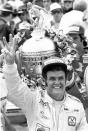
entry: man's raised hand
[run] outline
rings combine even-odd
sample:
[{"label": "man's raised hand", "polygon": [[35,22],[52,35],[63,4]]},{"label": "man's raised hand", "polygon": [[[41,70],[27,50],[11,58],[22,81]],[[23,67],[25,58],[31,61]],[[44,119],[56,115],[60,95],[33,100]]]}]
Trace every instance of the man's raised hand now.
[{"label": "man's raised hand", "polygon": [[10,65],[14,63],[15,59],[15,50],[17,42],[16,38],[13,38],[12,34],[10,34],[9,37],[9,42],[7,42],[5,37],[3,37],[3,45],[2,54],[4,55],[4,59],[6,63],[6,64]]}]

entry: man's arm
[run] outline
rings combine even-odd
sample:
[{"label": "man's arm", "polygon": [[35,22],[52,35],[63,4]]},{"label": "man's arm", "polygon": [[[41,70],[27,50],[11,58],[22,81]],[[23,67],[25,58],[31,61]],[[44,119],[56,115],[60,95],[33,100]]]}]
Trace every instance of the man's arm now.
[{"label": "man's arm", "polygon": [[79,125],[77,127],[77,131],[88,131],[88,124],[86,118],[85,109],[84,111],[83,105],[81,105],[80,110],[80,119],[81,117]]},{"label": "man's arm", "polygon": [[28,102],[30,102],[29,106],[31,104],[33,95],[31,93],[29,89],[25,83],[23,82],[22,81],[18,73],[17,69],[17,65],[15,63],[11,65],[6,64],[3,66],[3,70],[5,78],[7,89],[8,87],[8,99],[12,102],[17,106],[20,107],[20,108],[25,110],[26,104],[28,100],[27,99],[31,100]]},{"label": "man's arm", "polygon": [[15,50],[16,42],[17,42],[15,38],[14,39],[10,33],[9,41],[7,44],[6,38],[3,38],[3,44],[4,42],[2,53],[4,57],[4,63],[5,63],[3,67],[3,71],[6,83],[6,85],[8,89],[8,96],[9,100],[13,102],[15,105],[16,103],[16,106],[20,107],[20,108],[25,110],[26,109],[26,105],[29,105],[29,109],[30,108],[32,107],[30,106],[33,98],[35,96],[33,95],[32,95],[29,89],[25,83],[23,83],[18,73],[16,64],[15,63]]}]

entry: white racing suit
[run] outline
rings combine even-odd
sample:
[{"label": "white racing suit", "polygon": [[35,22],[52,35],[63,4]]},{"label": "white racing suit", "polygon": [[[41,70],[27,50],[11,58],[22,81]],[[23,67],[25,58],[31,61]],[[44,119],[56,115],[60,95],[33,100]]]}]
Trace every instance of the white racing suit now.
[{"label": "white racing suit", "polygon": [[[16,63],[12,65],[4,65],[4,67],[3,69],[6,81],[6,84],[8,88],[8,96],[9,100],[15,104],[23,110],[27,119],[27,123],[29,128],[29,131],[88,131],[88,126],[86,121],[85,112],[82,103],[76,98],[66,93],[66,95],[64,101],[58,106],[54,106],[54,100],[52,100],[45,92],[45,97],[42,98],[36,91],[34,92],[30,91],[30,90],[25,83],[22,82],[17,71]],[[58,108],[57,110],[55,109]]]},{"label": "white racing suit", "polygon": [[4,113],[6,110],[7,94],[8,92],[5,84],[5,80],[3,76],[3,73],[0,73],[0,131],[5,131],[5,124]]}]

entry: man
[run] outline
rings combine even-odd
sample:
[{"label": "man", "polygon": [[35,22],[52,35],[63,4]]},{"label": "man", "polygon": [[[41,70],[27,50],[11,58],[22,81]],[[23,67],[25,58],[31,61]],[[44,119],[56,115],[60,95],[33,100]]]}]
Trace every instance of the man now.
[{"label": "man", "polygon": [[80,53],[80,57],[82,57],[84,53],[84,47],[87,45],[84,34],[85,33],[85,29],[81,26],[76,24],[72,24],[74,25],[69,26],[67,30],[67,33],[65,33],[72,37],[73,41],[73,43],[77,44],[76,45],[76,50],[77,48],[79,55]]},{"label": "man", "polygon": [[[85,63],[83,57],[83,56],[85,52],[84,48],[88,45],[87,44],[86,40],[84,36],[84,28],[82,26],[76,25],[71,25],[73,26],[69,26],[67,32],[67,36],[68,34],[71,38],[72,36],[73,42],[74,44],[75,42],[75,48],[77,49],[78,53],[78,57],[76,57],[72,64],[75,72],[77,73],[79,78],[80,78],[80,82],[83,83],[84,79],[84,72],[86,67],[88,63]],[[86,96],[85,99],[83,99],[82,94],[79,92],[80,86],[75,86],[73,87],[69,90],[68,89],[68,93],[69,93],[79,98],[83,104],[86,112],[86,117],[88,121],[88,99]],[[78,87],[78,89],[76,88]]]},{"label": "man", "polygon": [[[58,130],[67,131],[88,131],[88,126],[86,121],[85,114],[83,106],[79,100],[74,97],[67,94],[65,90],[67,73],[67,65],[60,59],[56,57],[52,57],[48,59],[44,62],[42,70],[42,74],[46,82],[46,92],[44,97],[40,97],[42,96],[36,93],[38,92],[31,92],[29,88],[21,81],[17,71],[16,63],[15,65],[14,60],[14,48],[15,40],[12,40],[12,38],[10,35],[10,42],[13,41],[13,47],[11,47],[9,51],[7,50],[2,50],[4,51],[5,61],[4,69],[3,69],[6,81],[6,84],[8,88],[9,93],[8,97],[9,99],[23,110],[26,116],[28,125],[30,131],[37,131],[41,129],[43,131],[60,131]],[[6,44],[5,38],[4,40],[5,44]]]},{"label": "man", "polygon": [[72,10],[73,10],[73,4],[74,0],[63,0],[63,10],[64,14]]},{"label": "man", "polygon": [[50,8],[51,0],[43,0],[43,7],[46,9],[44,10],[50,11]]},{"label": "man", "polygon": [[0,7],[1,14],[0,19],[0,44],[1,42],[0,47],[0,54],[1,52],[2,46],[3,36],[5,36],[7,41],[9,41],[9,35],[11,32],[10,26],[7,24],[10,23],[11,18],[12,20],[12,15],[13,11],[11,6],[10,5],[6,3],[6,4],[3,5],[2,8]]},{"label": "man", "polygon": [[61,5],[56,2],[52,3],[50,6],[50,10],[52,14],[53,18],[53,21],[51,23],[51,28],[54,32],[58,33],[59,29],[59,25],[61,18],[63,14],[63,11]]},{"label": "man", "polygon": [[[30,17],[27,10],[25,5],[21,6],[20,6],[18,10],[18,15],[20,19],[18,23],[16,24],[16,28],[15,26],[17,33],[20,29],[21,24],[26,25],[28,25],[30,28],[31,24]],[[29,29],[29,28],[28,27],[28,29]]]}]

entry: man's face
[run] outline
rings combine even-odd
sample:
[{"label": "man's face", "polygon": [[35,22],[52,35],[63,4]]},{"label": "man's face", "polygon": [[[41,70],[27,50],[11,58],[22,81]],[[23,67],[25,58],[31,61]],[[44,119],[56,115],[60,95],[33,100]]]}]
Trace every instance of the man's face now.
[{"label": "man's face", "polygon": [[71,1],[64,1],[64,5],[65,9],[69,10],[69,9],[73,7],[73,2]]},{"label": "man's face", "polygon": [[50,8],[51,0],[43,0],[43,5],[46,10],[48,10]]},{"label": "man's face", "polygon": [[80,37],[79,34],[70,34],[71,38],[72,36],[73,41],[76,45],[76,49],[78,50],[79,54],[83,52],[83,42],[82,42]]},{"label": "man's face", "polygon": [[55,22],[60,22],[61,18],[63,14],[61,10],[54,10],[56,11],[52,11],[52,14],[54,18]]},{"label": "man's face", "polygon": [[63,100],[65,92],[65,88],[66,82],[65,72],[61,70],[59,71],[48,71],[47,74],[47,81],[46,79],[47,83],[47,89],[46,87],[48,95],[52,98],[57,101],[59,101]]}]

